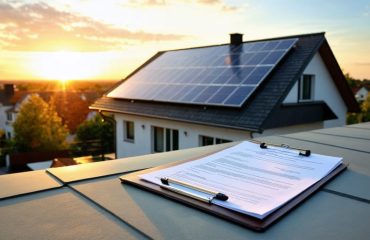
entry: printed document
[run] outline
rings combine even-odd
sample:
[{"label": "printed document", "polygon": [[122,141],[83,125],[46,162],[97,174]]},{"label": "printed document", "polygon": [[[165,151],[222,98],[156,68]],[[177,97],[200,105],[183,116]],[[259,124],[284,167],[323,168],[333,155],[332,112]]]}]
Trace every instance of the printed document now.
[{"label": "printed document", "polygon": [[146,174],[140,175],[141,179],[160,185],[162,185],[160,179],[163,177],[176,179],[185,182],[189,184],[225,194],[230,198],[226,201],[222,201],[215,199],[211,203],[258,218],[262,219],[275,210],[320,180],[342,163],[342,158],[316,154],[312,154],[308,157],[299,155],[297,150],[279,147],[268,146],[268,149],[261,149],[259,144],[246,141],[237,145],[208,156],[171,167]]}]

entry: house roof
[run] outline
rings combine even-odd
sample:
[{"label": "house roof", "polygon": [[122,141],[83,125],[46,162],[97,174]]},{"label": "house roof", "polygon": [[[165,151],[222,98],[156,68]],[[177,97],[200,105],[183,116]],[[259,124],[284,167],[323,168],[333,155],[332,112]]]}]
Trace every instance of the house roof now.
[{"label": "house roof", "polygon": [[[241,108],[231,108],[219,106],[203,106],[187,104],[165,103],[148,101],[117,99],[104,96],[96,101],[90,108],[98,110],[129,114],[143,116],[186,122],[222,127],[240,129],[261,132],[268,127],[268,119],[272,117],[275,110],[281,107],[283,101],[293,86],[315,54],[319,52],[348,108],[349,111],[358,111],[358,105],[346,82],[337,62],[325,38],[324,33],[317,33],[276,38],[274,39],[298,38],[297,43],[276,66],[263,82],[258,87],[251,97],[248,98]],[[134,74],[151,62],[156,60],[163,52],[159,52],[122,81],[121,83],[127,80]],[[290,108],[290,114],[299,114],[296,108]],[[329,118],[315,119],[315,121],[333,119]]]},{"label": "house roof", "polygon": [[355,95],[362,87],[363,86],[353,86],[355,87],[351,87],[352,93]]},{"label": "house roof", "polygon": [[359,90],[364,89],[367,91],[369,91],[370,87],[370,86],[363,85],[365,86],[358,87],[355,93],[357,93]]},{"label": "house roof", "polygon": [[8,84],[3,84],[2,88],[0,90],[0,104],[4,106],[8,106],[12,105],[11,100],[13,91],[6,91],[9,89],[6,89],[5,85],[12,86],[14,85]]},{"label": "house roof", "polygon": [[144,190],[120,182],[119,177],[128,173],[173,162],[194,159],[224,148],[236,143],[223,144],[107,161],[0,176],[0,230],[2,239],[212,239],[366,239],[370,234],[369,221],[370,207],[370,122],[356,125],[262,138],[268,143],[287,144],[293,147],[308,149],[315,153],[340,156],[349,164],[347,169],[290,212],[284,216],[263,233],[258,233],[225,220]]}]

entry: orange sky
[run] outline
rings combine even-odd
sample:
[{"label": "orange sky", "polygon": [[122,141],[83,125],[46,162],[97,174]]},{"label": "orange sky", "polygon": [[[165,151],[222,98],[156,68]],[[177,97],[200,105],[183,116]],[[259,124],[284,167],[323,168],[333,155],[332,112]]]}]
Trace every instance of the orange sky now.
[{"label": "orange sky", "polygon": [[271,0],[260,1],[254,0],[231,0],[227,1],[217,0],[127,0],[107,0],[103,1],[93,0],[36,1],[32,0],[22,1],[10,1],[0,0],[0,80],[55,79],[59,80],[82,79],[109,79],[118,80],[124,77],[158,51],[172,49],[225,43],[229,41],[228,34],[234,32],[244,33],[244,40],[249,40],[324,31],[342,69],[357,78],[370,78],[370,0],[349,1],[331,0],[325,1],[313,0],[309,1]]}]

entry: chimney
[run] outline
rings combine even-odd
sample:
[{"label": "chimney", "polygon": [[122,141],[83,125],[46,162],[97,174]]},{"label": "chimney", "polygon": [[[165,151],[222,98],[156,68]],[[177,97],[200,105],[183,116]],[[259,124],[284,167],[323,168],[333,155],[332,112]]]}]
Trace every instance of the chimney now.
[{"label": "chimney", "polygon": [[234,33],[230,34],[230,44],[233,45],[240,45],[243,41],[243,34],[237,33]]},{"label": "chimney", "polygon": [[4,90],[5,96],[9,98],[14,96],[14,84],[5,84],[4,86]]}]

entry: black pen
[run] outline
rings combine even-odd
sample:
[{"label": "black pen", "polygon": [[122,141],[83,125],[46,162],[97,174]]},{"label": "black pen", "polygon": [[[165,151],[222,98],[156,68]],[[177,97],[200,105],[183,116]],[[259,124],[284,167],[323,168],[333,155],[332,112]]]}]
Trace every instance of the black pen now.
[{"label": "black pen", "polygon": [[[224,201],[228,200],[228,196],[225,194],[207,189],[197,186],[192,185],[176,179],[170,178],[161,178],[161,181],[165,186],[166,184],[165,188],[169,190],[195,198],[199,200],[205,201],[210,203],[213,199],[218,199],[216,200]],[[189,193],[185,193],[185,192],[172,186],[170,186],[170,182],[193,190],[204,193],[212,195],[212,197],[210,198],[202,198],[198,196],[193,195]]]}]

